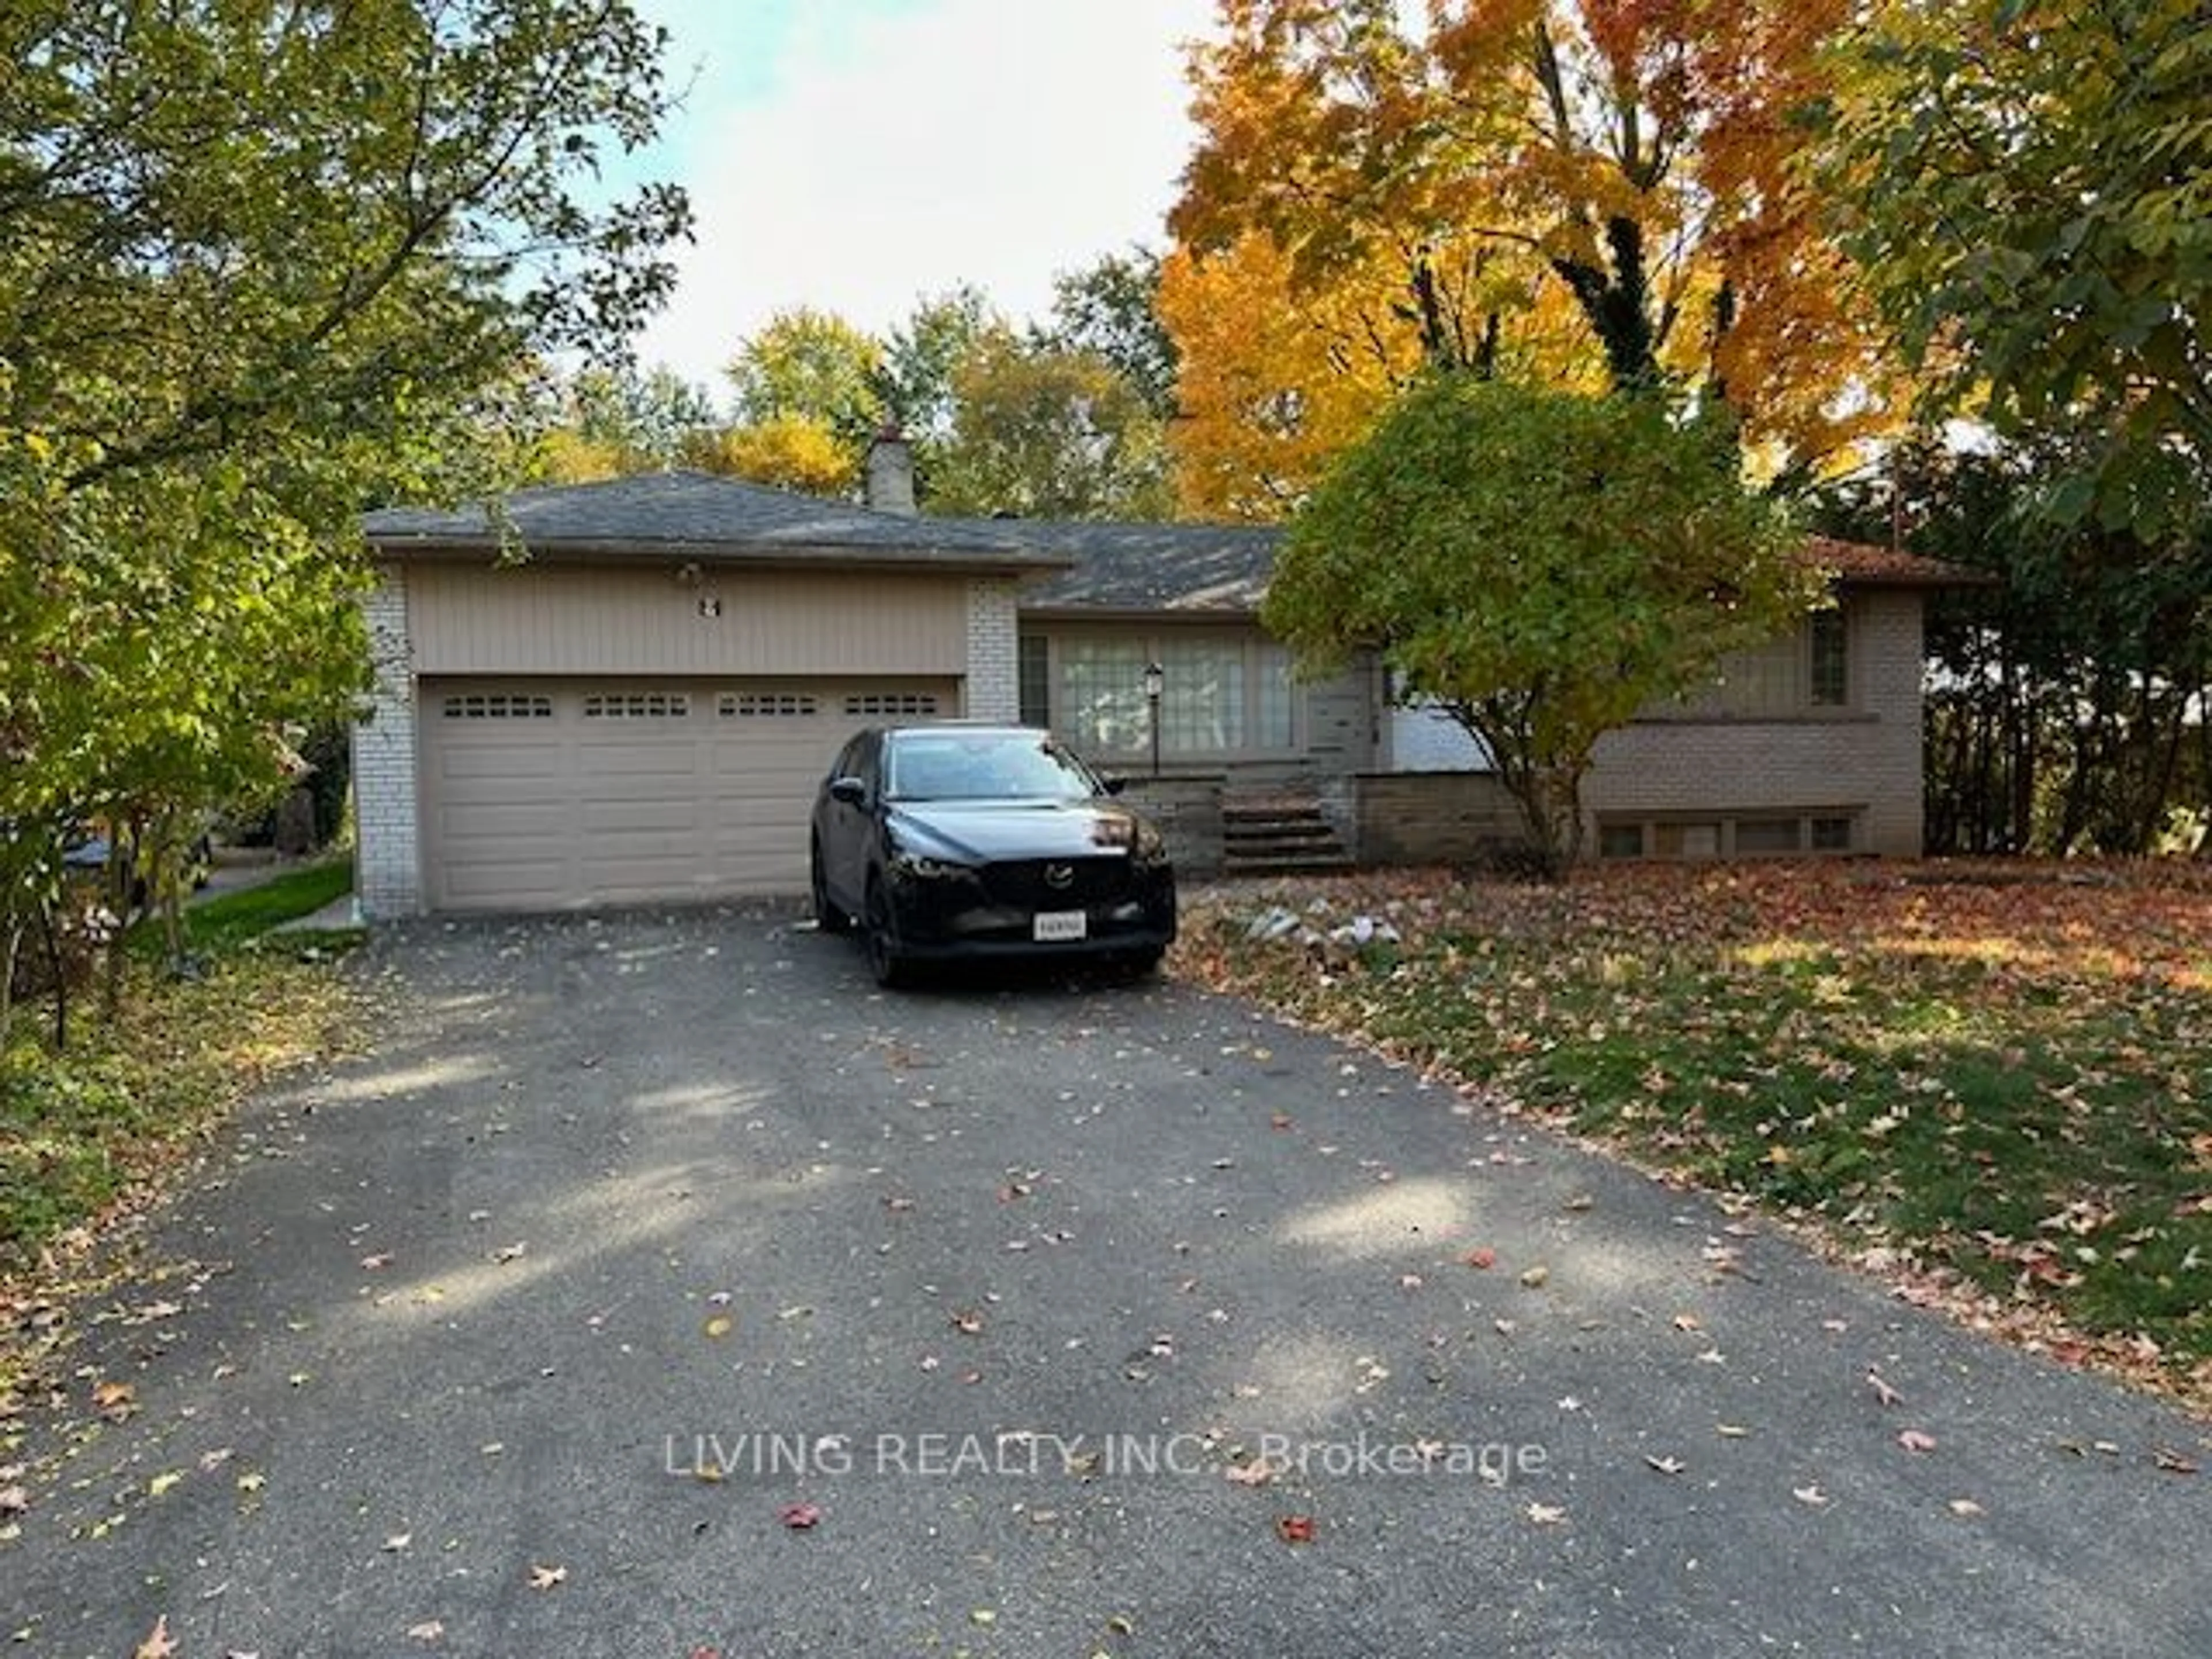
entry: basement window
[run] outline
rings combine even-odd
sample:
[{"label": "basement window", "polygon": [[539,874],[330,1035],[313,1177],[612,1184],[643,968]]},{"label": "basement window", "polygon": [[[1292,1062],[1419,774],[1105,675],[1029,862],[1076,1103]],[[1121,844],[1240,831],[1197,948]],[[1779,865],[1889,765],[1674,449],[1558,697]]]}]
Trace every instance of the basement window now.
[{"label": "basement window", "polygon": [[1791,812],[1785,811],[1709,819],[1659,815],[1648,819],[1607,815],[1598,823],[1598,854],[1606,860],[1651,857],[1680,860],[1846,854],[1857,850],[1856,812],[1828,809]]},{"label": "basement window", "polygon": [[658,719],[686,717],[690,712],[690,697],[684,693],[640,693],[591,695],[584,699],[583,714],[586,719]]},{"label": "basement window", "polygon": [[1606,859],[1635,859],[1644,857],[1646,847],[1645,826],[1641,823],[1601,823],[1599,829],[1599,850],[1601,857]]},{"label": "basement window", "polygon": [[442,713],[445,719],[494,720],[553,718],[554,709],[550,696],[497,694],[469,694],[449,696],[443,700]]}]

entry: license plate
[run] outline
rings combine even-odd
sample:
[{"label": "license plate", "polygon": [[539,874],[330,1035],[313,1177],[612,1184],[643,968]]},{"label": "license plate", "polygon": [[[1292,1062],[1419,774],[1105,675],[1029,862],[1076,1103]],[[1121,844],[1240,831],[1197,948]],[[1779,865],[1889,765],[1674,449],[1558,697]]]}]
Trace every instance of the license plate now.
[{"label": "license plate", "polygon": [[1087,918],[1085,911],[1077,910],[1063,912],[1042,912],[1036,914],[1033,919],[1033,939],[1037,942],[1080,940],[1087,936]]}]

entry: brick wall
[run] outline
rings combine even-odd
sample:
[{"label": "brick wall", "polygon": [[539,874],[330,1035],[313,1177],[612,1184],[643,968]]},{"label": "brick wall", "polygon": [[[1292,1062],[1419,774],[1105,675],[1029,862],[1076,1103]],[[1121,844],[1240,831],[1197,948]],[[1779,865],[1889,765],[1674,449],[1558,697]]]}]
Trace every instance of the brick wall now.
[{"label": "brick wall", "polygon": [[1122,798],[1159,828],[1179,874],[1194,877],[1218,874],[1224,862],[1221,799],[1224,779],[1219,775],[1180,775],[1158,777],[1131,777],[1125,783]]},{"label": "brick wall", "polygon": [[1851,811],[1857,819],[1856,850],[1915,857],[1922,851],[1923,788],[1920,686],[1923,669],[1922,598],[1915,592],[1879,591],[1855,594],[1847,601],[1851,707],[1836,713],[1776,720],[1751,717],[1643,720],[1601,738],[1583,794],[1590,815],[1752,813],[1821,809]]},{"label": "brick wall", "polygon": [[376,677],[365,718],[354,726],[352,766],[356,823],[356,888],[362,915],[372,921],[419,914],[422,909],[415,686],[404,573],[388,565],[381,569],[380,583],[362,601]]},{"label": "brick wall", "polygon": [[1329,780],[1321,791],[1323,810],[1346,840],[1356,862],[1365,866],[1480,863],[1524,839],[1516,811],[1495,776],[1488,773],[1370,773]]},{"label": "brick wall", "polygon": [[1019,700],[1016,582],[1013,579],[975,577],[968,583],[966,687],[963,713],[972,718],[1012,722],[1019,718]]}]

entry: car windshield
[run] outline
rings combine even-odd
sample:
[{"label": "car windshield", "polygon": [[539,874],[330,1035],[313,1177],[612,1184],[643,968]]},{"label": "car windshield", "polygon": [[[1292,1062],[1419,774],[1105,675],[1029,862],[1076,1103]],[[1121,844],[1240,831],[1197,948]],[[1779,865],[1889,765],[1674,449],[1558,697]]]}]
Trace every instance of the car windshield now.
[{"label": "car windshield", "polygon": [[1097,793],[1097,781],[1079,759],[1052,740],[1033,732],[942,732],[901,735],[890,745],[887,794],[908,801],[987,799],[1047,801],[1090,798]]}]

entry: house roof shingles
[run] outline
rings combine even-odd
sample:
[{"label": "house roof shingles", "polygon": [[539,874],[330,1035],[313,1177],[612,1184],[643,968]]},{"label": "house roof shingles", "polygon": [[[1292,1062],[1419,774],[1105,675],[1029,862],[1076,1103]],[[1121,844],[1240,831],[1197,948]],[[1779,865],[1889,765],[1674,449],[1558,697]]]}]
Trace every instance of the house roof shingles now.
[{"label": "house roof shingles", "polygon": [[[522,544],[532,556],[646,557],[678,556],[717,561],[939,564],[1042,572],[1058,570],[1066,561],[1038,548],[1034,539],[988,526],[887,513],[753,485],[714,475],[678,471],[582,484],[524,489],[506,498],[503,512]],[[501,546],[501,534],[484,507],[455,510],[387,507],[365,515],[364,533],[379,552],[390,556],[483,551]]]},{"label": "house roof shingles", "polygon": [[[670,472],[586,484],[525,489],[506,499],[505,513],[525,548],[535,557],[612,559],[678,556],[705,561],[853,565],[907,564],[990,570],[1035,578],[1022,590],[1021,608],[1034,613],[1252,615],[1264,597],[1282,533],[1281,526],[957,519],[890,514],[694,472]],[[453,511],[398,507],[370,512],[363,522],[368,541],[385,556],[478,554],[501,546],[500,532],[483,507]],[[1844,586],[1928,588],[1982,583],[1983,573],[1879,546],[1810,537],[1807,554]]]},{"label": "house roof shingles", "polygon": [[1264,596],[1282,532],[1279,526],[994,520],[952,520],[968,528],[1018,536],[1029,544],[1068,560],[1070,567],[1023,590],[1021,608],[1032,611],[1078,611],[1135,613],[1168,611],[1252,613]]}]

